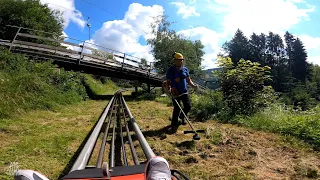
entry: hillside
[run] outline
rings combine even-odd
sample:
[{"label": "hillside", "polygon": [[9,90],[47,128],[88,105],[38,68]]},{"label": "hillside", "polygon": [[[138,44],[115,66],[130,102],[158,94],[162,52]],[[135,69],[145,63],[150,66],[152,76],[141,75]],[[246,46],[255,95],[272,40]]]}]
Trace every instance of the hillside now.
[{"label": "hillside", "polygon": [[[180,128],[177,134],[169,135],[164,133],[164,127],[169,124],[168,118],[172,110],[166,104],[154,101],[138,100],[135,101],[128,101],[128,105],[147,140],[157,155],[167,158],[172,168],[179,169],[185,173],[192,179],[298,179],[319,178],[320,166],[320,154],[314,151],[305,144],[293,138],[262,132],[227,124],[220,124],[214,121],[209,121],[205,123],[195,123],[196,129],[205,129],[207,134],[201,134],[201,141],[193,142],[191,135],[184,135],[182,131],[189,128],[185,126]],[[39,110],[30,112],[18,118],[0,120],[0,138],[2,139],[0,157],[1,179],[12,179],[5,173],[11,162],[19,162],[19,168],[25,168],[37,170],[47,175],[52,179],[57,179],[77,149],[84,138],[97,120],[108,101],[95,101],[89,100],[73,105],[69,105],[54,112]]]}]

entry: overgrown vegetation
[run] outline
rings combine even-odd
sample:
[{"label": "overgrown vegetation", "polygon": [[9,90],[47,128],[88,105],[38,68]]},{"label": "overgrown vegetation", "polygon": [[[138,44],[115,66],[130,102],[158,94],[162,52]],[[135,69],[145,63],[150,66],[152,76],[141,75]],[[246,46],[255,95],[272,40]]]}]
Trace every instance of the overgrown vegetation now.
[{"label": "overgrown vegetation", "polygon": [[269,66],[271,69],[271,75],[272,81],[265,83],[272,86],[275,91],[279,93],[284,103],[291,106],[305,110],[312,108],[316,105],[315,100],[317,97],[320,90],[318,85],[320,76],[318,75],[319,67],[307,62],[307,53],[303,43],[298,37],[294,37],[291,33],[286,32],[283,40],[280,35],[270,32],[267,34],[260,34],[260,35],[253,33],[249,38],[245,36],[243,32],[238,29],[233,38],[224,44],[223,49],[227,53],[223,55],[231,58],[234,64],[237,64],[242,58],[253,62],[257,62],[264,66]]},{"label": "overgrown vegetation", "polygon": [[[249,61],[240,60],[237,66],[234,66],[230,58],[221,58],[218,61],[223,70],[218,74],[221,81],[221,91],[208,92],[202,95],[193,95],[192,100],[194,106],[191,114],[197,121],[203,121],[209,119],[215,119],[221,122],[234,123],[259,130],[263,130],[276,133],[292,136],[300,139],[310,144],[316,149],[320,149],[320,123],[319,119],[320,115],[320,104],[316,107],[306,106],[312,103],[316,104],[315,100],[311,98],[312,91],[308,92],[303,85],[296,84],[294,89],[288,94],[279,98],[270,86],[264,85],[271,79],[267,74],[270,69],[269,67],[261,67],[259,63],[253,63]],[[286,104],[294,104],[291,106],[285,105],[284,101],[291,101],[292,98],[295,101]],[[289,94],[291,98],[285,99]],[[311,108],[309,111],[301,111]]]},{"label": "overgrown vegetation", "polygon": [[0,118],[9,117],[33,109],[49,109],[51,110],[60,105],[70,104],[81,101],[87,98],[84,86],[82,85],[83,77],[80,73],[72,72],[67,72],[62,69],[59,69],[50,62],[40,62],[30,61],[25,57],[21,55],[15,55],[2,48],[0,51],[0,100]]},{"label": "overgrown vegetation", "polygon": [[315,149],[320,150],[320,105],[308,111],[298,111],[279,104],[274,105],[270,106],[251,116],[239,116],[236,118],[236,122],[242,125],[256,129],[263,130],[276,133],[280,133],[286,135],[290,135],[298,138],[312,145]]},{"label": "overgrown vegetation", "polygon": [[91,93],[92,93],[95,95],[111,95],[113,94],[119,89],[117,85],[107,77],[99,77],[92,75],[86,74],[85,77],[85,83],[88,88],[90,88]]},{"label": "overgrown vegetation", "polygon": [[70,72],[66,72],[62,70],[59,70],[49,62],[35,63],[37,62],[28,61],[24,56],[14,55],[6,51],[0,51],[1,73],[1,91],[0,95],[2,100],[0,107],[0,117],[5,117],[14,114],[14,112],[20,112],[26,110],[37,108],[47,109],[51,109],[60,104],[68,104],[74,102],[80,101],[86,98],[85,88],[81,85],[82,77],[79,73]]}]

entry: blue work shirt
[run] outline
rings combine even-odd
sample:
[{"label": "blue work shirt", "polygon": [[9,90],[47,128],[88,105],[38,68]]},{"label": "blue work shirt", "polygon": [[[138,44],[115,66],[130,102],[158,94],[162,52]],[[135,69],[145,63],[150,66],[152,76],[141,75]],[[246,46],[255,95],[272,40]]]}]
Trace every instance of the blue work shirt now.
[{"label": "blue work shirt", "polygon": [[[171,86],[172,88],[176,88],[179,94],[186,93],[187,91],[187,86],[186,77],[189,77],[189,72],[187,68],[183,66],[178,69],[173,65],[174,66],[169,67],[166,73],[166,79],[169,79],[171,82]],[[177,78],[180,77],[180,82],[176,82],[175,78],[176,79]]]}]

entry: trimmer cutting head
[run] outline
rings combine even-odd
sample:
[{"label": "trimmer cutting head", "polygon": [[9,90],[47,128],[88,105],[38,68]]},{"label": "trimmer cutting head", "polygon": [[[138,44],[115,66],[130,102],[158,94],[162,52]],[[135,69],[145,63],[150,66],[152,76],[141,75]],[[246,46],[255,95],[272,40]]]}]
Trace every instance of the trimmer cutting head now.
[{"label": "trimmer cutting head", "polygon": [[200,140],[200,137],[196,132],[193,136],[193,140]]}]

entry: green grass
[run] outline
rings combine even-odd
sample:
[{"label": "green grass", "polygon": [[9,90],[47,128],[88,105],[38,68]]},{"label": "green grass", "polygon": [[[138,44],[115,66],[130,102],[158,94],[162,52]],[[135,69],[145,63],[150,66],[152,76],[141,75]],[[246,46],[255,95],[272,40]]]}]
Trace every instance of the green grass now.
[{"label": "green grass", "polygon": [[0,100],[0,118],[6,118],[21,114],[34,109],[48,109],[53,110],[61,105],[64,105],[79,102],[86,98],[86,94],[84,86],[82,84],[82,77],[80,73],[68,72],[61,70],[59,74],[56,67],[49,62],[35,62],[27,59],[21,55],[15,55],[3,49],[0,49]]},{"label": "green grass", "polygon": [[320,105],[311,110],[303,112],[301,111],[297,111],[285,109],[283,106],[278,105],[274,105],[259,112],[249,117],[237,117],[237,122],[244,126],[253,128],[258,130],[262,130],[272,132],[279,133],[296,137],[310,144],[316,149],[320,150]]},{"label": "green grass", "polygon": [[60,174],[79,146],[98,118],[107,102],[95,101],[90,101],[92,100],[82,102],[76,105],[70,105],[56,110],[56,112],[44,111],[39,110],[28,113],[19,118],[5,119],[0,119],[0,137],[1,141],[0,166],[0,179],[4,180],[8,179],[8,180],[13,178],[7,175],[6,176],[6,171],[11,162],[18,162],[21,169],[30,169],[39,170],[51,179],[57,179]]},{"label": "green grass", "polygon": [[102,82],[94,78],[92,75],[86,74],[85,77],[85,82],[90,88],[94,94],[99,95],[110,95],[115,93],[119,88],[117,85],[110,80],[106,80],[106,82],[102,83]]},{"label": "green grass", "polygon": [[[192,94],[191,96],[193,107],[191,113],[192,118],[198,121],[203,121],[207,119],[213,119],[223,123],[230,123],[242,125],[242,126],[264,131],[282,134],[282,135],[295,137],[309,144],[317,150],[320,150],[320,105],[317,106],[307,111],[295,110],[291,107],[286,106],[276,103],[262,109],[250,116],[236,115],[230,115],[230,110],[223,101],[223,97],[221,93],[222,92],[215,91],[211,92],[208,92],[203,95]],[[158,102],[164,102],[166,99],[159,98]]]},{"label": "green grass", "polygon": [[[164,157],[169,161],[171,168],[177,169],[183,172],[192,179],[250,179],[254,177],[266,178],[271,169],[276,169],[280,167],[289,167],[284,173],[272,174],[275,178],[282,179],[296,177],[300,179],[311,177],[317,177],[319,173],[320,157],[306,146],[302,146],[293,139],[289,140],[274,134],[261,132],[226,124],[220,124],[214,121],[208,121],[204,123],[194,123],[195,129],[205,129],[207,134],[200,134],[201,141],[192,141],[192,135],[184,135],[183,130],[189,130],[189,126],[181,126],[176,134],[165,134],[162,128],[170,124],[168,118],[171,114],[172,107],[169,107],[165,104],[153,101],[137,100],[127,102],[132,113],[148,142],[156,154]],[[0,179],[6,180],[13,178],[5,173],[11,162],[18,162],[21,169],[31,169],[39,171],[52,179],[57,179],[81,143],[95,123],[108,101],[94,101],[90,100],[59,108],[55,111],[38,110],[26,113],[18,118],[4,119],[0,120],[0,137],[1,141],[0,164]],[[136,149],[141,161],[145,158],[140,147]],[[138,145],[138,141],[134,139],[134,144]],[[283,157],[287,158],[283,161]]]}]

